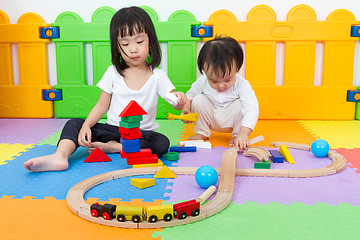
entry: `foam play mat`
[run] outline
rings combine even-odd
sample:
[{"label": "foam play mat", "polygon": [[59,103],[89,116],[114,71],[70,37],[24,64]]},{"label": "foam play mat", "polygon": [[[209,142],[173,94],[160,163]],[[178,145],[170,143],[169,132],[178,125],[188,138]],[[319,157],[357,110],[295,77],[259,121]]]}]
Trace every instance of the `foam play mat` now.
[{"label": "foam play mat", "polygon": [[[359,150],[354,143],[360,140],[356,130],[360,125],[357,121],[341,122],[319,122],[260,120],[250,138],[263,134],[265,140],[254,145],[269,148],[275,148],[269,144],[274,141],[295,142],[309,145],[317,138],[329,139],[331,150],[337,152],[346,158],[348,164],[343,171],[327,176],[302,178],[239,176],[235,177],[232,201],[224,210],[212,216],[194,223],[171,227],[148,229],[132,229],[106,226],[88,221],[79,217],[69,210],[65,199],[70,188],[79,182],[94,176],[112,171],[131,168],[119,154],[108,154],[112,162],[84,163],[84,159],[89,155],[86,148],[80,148],[71,156],[69,170],[61,172],[32,173],[23,168],[23,163],[30,158],[52,153],[56,150],[57,139],[66,119],[0,119],[1,140],[0,145],[0,172],[1,188],[0,209],[3,214],[0,226],[0,239],[97,239],[101,238],[118,239],[325,239],[360,239],[360,180],[358,155]],[[89,205],[96,202],[145,207],[179,202],[197,198],[205,191],[196,184],[194,175],[177,175],[176,179],[156,178],[154,186],[140,190],[130,184],[131,177],[125,177],[102,183],[88,190],[83,197]],[[217,168],[221,167],[223,154],[229,147],[230,134],[213,133],[210,139],[213,148],[180,153],[178,161],[170,161],[160,158],[168,167],[192,167],[197,168],[203,165],[209,165]],[[328,158],[317,158],[311,152],[288,148],[296,163],[271,163],[271,169],[287,169],[291,170],[320,168],[328,166],[332,161]],[[172,145],[177,145],[179,140],[185,140],[193,134],[193,126],[184,124],[180,121],[159,120],[159,131],[168,136]],[[236,168],[253,168],[256,159],[238,154]],[[136,177],[153,178],[153,173]],[[355,130],[344,132],[344,127]],[[331,132],[321,130],[331,127]],[[338,139],[333,144],[332,139]]]}]

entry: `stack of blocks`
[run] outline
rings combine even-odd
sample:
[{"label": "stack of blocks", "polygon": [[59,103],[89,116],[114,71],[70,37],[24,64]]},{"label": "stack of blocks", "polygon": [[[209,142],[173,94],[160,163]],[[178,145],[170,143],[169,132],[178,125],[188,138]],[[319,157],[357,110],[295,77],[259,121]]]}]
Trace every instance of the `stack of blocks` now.
[{"label": "stack of blocks", "polygon": [[123,149],[120,153],[121,158],[127,158],[127,165],[152,164],[157,164],[159,160],[156,154],[152,153],[151,149],[140,149],[139,140],[142,136],[142,134],[140,131],[140,123],[143,119],[143,115],[148,114],[136,101],[132,100],[119,115],[121,118],[119,129],[121,137],[120,141],[122,145]]}]

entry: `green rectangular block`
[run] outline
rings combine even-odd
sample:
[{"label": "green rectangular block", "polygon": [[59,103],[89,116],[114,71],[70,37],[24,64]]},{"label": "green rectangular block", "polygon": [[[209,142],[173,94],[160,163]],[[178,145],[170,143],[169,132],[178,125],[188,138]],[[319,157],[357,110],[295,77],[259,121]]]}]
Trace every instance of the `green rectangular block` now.
[{"label": "green rectangular block", "polygon": [[254,168],[257,169],[270,169],[270,164],[271,160],[266,161],[256,162],[254,164]]},{"label": "green rectangular block", "polygon": [[139,122],[143,120],[143,116],[141,115],[137,115],[135,116],[121,117],[121,121],[124,122]]},{"label": "green rectangular block", "polygon": [[119,123],[120,127],[127,128],[127,129],[140,127],[140,122],[126,122],[120,121]]}]

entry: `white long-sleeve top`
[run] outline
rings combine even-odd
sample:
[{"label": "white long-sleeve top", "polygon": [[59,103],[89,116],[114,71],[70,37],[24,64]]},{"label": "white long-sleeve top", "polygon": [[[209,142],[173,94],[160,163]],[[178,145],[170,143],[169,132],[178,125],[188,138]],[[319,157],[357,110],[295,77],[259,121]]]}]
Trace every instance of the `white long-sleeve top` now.
[{"label": "white long-sleeve top", "polygon": [[203,94],[208,97],[213,104],[215,109],[225,107],[236,100],[236,99],[240,99],[242,103],[242,111],[243,117],[242,122],[242,126],[248,127],[253,130],[257,122],[259,114],[259,105],[254,91],[248,81],[238,74],[237,73],[235,82],[233,86],[225,92],[219,92],[211,87],[206,76],[207,75],[203,75],[195,81],[192,85],[190,89],[186,94],[189,99],[191,99],[199,94]]}]

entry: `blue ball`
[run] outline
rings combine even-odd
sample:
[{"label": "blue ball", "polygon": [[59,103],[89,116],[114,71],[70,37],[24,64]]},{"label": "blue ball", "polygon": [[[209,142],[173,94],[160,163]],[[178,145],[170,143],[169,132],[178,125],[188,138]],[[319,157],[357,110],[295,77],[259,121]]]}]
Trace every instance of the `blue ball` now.
[{"label": "blue ball", "polygon": [[218,174],[216,170],[212,167],[207,165],[205,165],[198,168],[195,174],[195,179],[197,183],[201,188],[205,188],[206,189],[210,187],[212,185],[216,185],[216,184],[218,180]]},{"label": "blue ball", "polygon": [[313,142],[311,146],[311,151],[315,156],[320,158],[325,157],[328,153],[330,148],[328,143],[325,140],[319,139]]}]

